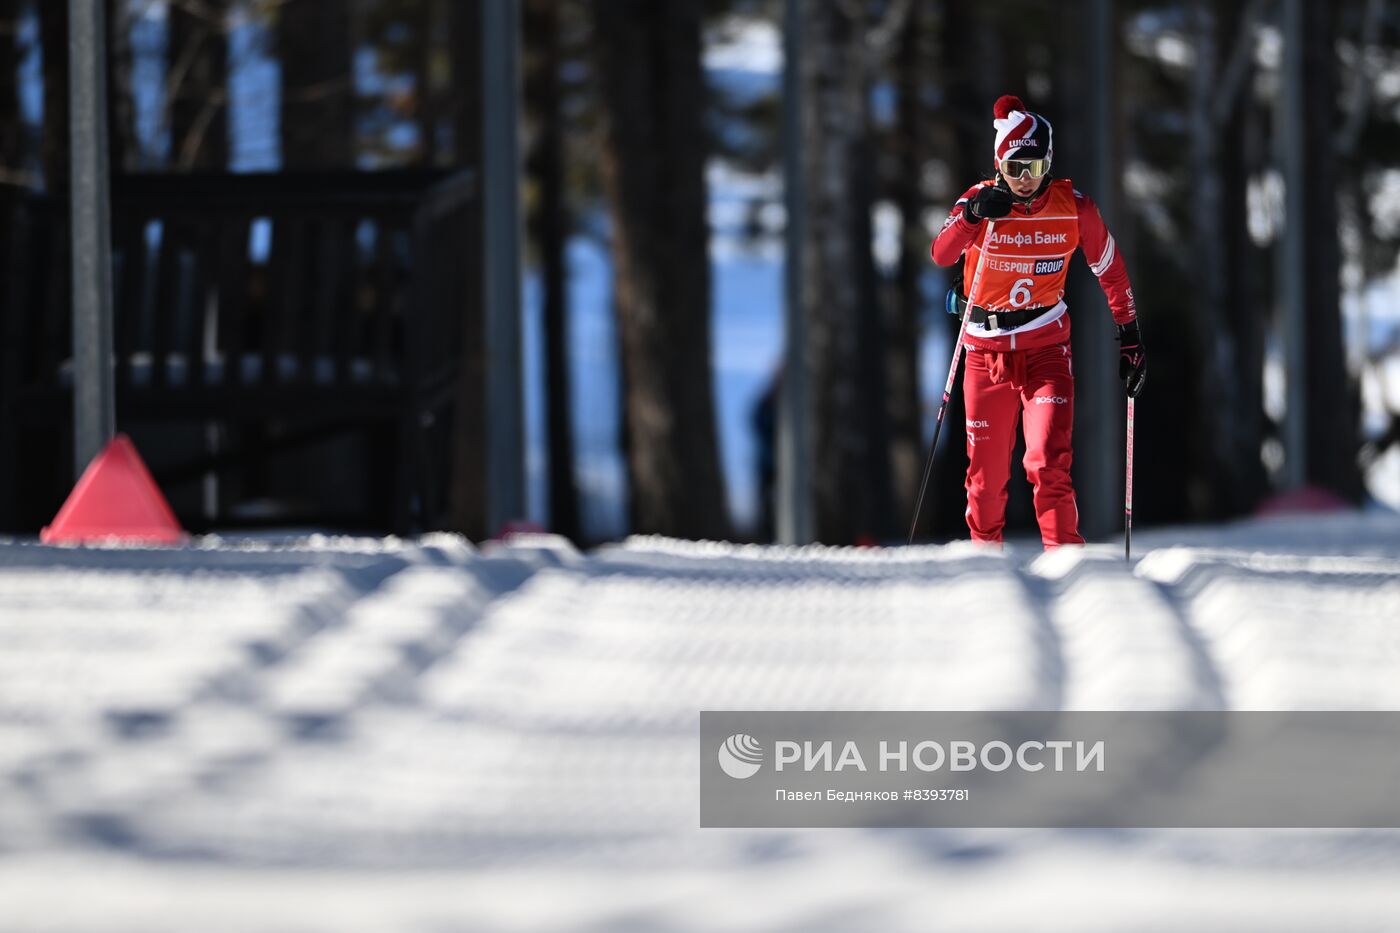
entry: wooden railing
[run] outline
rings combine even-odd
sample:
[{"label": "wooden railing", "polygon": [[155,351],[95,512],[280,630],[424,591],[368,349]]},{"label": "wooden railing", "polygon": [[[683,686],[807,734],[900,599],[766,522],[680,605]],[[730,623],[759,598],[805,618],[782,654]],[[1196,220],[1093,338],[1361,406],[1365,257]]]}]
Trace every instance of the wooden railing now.
[{"label": "wooden railing", "polygon": [[[114,370],[119,428],[149,436],[157,479],[173,487],[199,480],[221,486],[217,507],[176,508],[191,527],[243,524],[238,498],[256,497],[267,520],[402,531],[439,524],[445,506],[448,444],[430,435],[446,431],[464,348],[464,324],[478,313],[476,193],[471,172],[126,176],[113,184]],[[0,223],[9,225],[0,267],[0,448],[0,495],[12,499],[0,512],[0,525],[24,531],[67,483],[42,488],[42,475],[61,465],[71,413],[71,345],[66,202],[0,188]],[[278,504],[277,482],[268,478],[270,458],[337,437],[345,460],[345,437],[358,437],[365,452],[335,467],[356,474],[354,502]],[[169,441],[175,422],[203,426],[215,440],[198,446]]]}]

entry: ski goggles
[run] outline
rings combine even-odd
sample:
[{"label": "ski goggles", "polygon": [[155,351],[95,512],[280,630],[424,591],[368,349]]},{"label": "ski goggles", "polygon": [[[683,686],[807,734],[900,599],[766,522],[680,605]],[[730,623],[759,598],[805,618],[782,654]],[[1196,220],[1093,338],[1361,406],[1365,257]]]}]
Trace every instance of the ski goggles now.
[{"label": "ski goggles", "polygon": [[1038,158],[1036,159],[1005,159],[1001,161],[999,167],[1003,174],[1010,178],[1020,178],[1027,174],[1032,178],[1041,178],[1049,172],[1051,163],[1049,158]]}]

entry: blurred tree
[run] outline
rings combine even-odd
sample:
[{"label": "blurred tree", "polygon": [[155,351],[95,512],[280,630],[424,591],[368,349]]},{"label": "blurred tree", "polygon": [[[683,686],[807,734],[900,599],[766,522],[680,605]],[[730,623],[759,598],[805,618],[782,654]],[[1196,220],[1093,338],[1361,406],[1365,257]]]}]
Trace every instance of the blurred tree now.
[{"label": "blurred tree", "polygon": [[1125,16],[1126,52],[1122,66],[1125,99],[1132,101],[1123,163],[1127,189],[1120,222],[1134,246],[1128,260],[1139,316],[1151,355],[1149,384],[1136,408],[1134,521],[1140,523],[1205,519],[1218,500],[1212,487],[1215,435],[1202,427],[1204,329],[1220,322],[1208,320],[1202,309],[1194,258],[1198,204],[1193,170],[1191,128],[1192,79],[1195,73],[1188,6],[1176,3],[1141,3]]},{"label": "blurred tree", "polygon": [[[988,173],[990,158],[990,102],[1003,91],[990,87],[989,73],[995,36],[980,7],[948,0],[940,5],[932,94],[939,105],[927,133],[938,143],[932,151],[940,160],[946,181],[939,193],[939,212],[949,208],[968,186]],[[965,520],[966,494],[964,483],[968,462],[964,437],[965,408],[960,387],[955,388],[945,413],[945,428],[931,481],[924,528],[936,539],[960,538],[968,534]],[[931,324],[945,333],[944,354],[950,356],[959,322],[953,317],[935,312]],[[947,358],[941,357],[932,368],[937,380],[946,378]],[[926,396],[940,397],[943,386],[941,382],[922,388]],[[920,259],[928,262],[929,243],[921,244]],[[931,240],[936,230],[925,230],[925,239]]]},{"label": "blurred tree", "polygon": [[449,0],[425,0],[420,4],[415,21],[418,41],[413,70],[416,95],[414,112],[417,134],[420,165],[431,166],[442,164],[445,151],[441,121],[442,101],[448,67],[442,42],[442,24],[445,18],[443,7]]},{"label": "blurred tree", "polygon": [[[483,302],[477,297],[464,303],[462,324],[461,371],[458,378],[453,429],[453,468],[449,490],[451,527],[472,537],[483,538],[498,531],[488,526],[486,491],[486,410],[482,400],[487,394],[486,361],[482,338],[485,326]],[[452,2],[448,8],[447,38],[451,65],[447,119],[451,128],[452,164],[470,168],[479,173],[481,165],[482,77],[481,4]],[[462,261],[471,265],[470,279],[481,282],[484,257],[480,222],[472,227],[470,241],[461,245]]]},{"label": "blurred tree", "polygon": [[43,123],[40,142],[40,159],[47,191],[67,191],[69,168],[68,82],[67,69],[68,21],[67,4],[62,2],[38,2],[36,6],[39,22],[43,64]]},{"label": "blurred tree", "polygon": [[171,139],[171,164],[177,170],[223,170],[228,165],[228,18],[231,0],[172,0],[169,8],[165,100]]},{"label": "blurred tree", "polygon": [[132,33],[137,19],[135,7],[126,0],[106,0],[107,29],[109,38],[108,79],[109,158],[114,172],[132,171],[142,167],[146,160],[137,136]]},{"label": "blurred tree", "polygon": [[[1121,34],[1116,5],[1107,1],[1083,3],[1084,19],[1062,17],[1046,25],[1054,30],[1056,48],[1042,57],[1044,71],[1052,82],[1051,114],[1055,131],[1055,176],[1072,180],[1076,188],[1094,198],[1137,287],[1140,265],[1122,195],[1122,159],[1117,145],[1123,126],[1116,104],[1122,60],[1116,47]],[[1089,266],[1089,258],[1080,253],[1069,265],[1065,301],[1070,310],[1075,391],[1073,472],[1080,533],[1090,540],[1121,532],[1123,513],[1125,399],[1117,374],[1118,356],[1114,326],[1102,291]]]},{"label": "blurred tree", "polygon": [[886,408],[889,427],[889,458],[896,516],[911,516],[926,453],[923,441],[919,363],[920,337],[924,308],[923,281],[929,266],[929,231],[925,230],[924,213],[928,205],[924,190],[925,164],[931,155],[927,129],[932,119],[924,98],[937,57],[934,47],[933,7],[918,3],[906,17],[899,34],[893,62],[896,108],[893,145],[881,165],[888,166],[890,195],[899,212],[901,246],[894,277],[892,301],[885,301]]},{"label": "blurred tree", "polygon": [[[1362,379],[1379,378],[1383,386],[1388,358],[1400,351],[1400,330],[1385,336],[1378,333],[1365,291],[1377,280],[1393,274],[1396,258],[1397,225],[1382,222],[1375,191],[1389,169],[1388,160],[1376,155],[1395,152],[1400,145],[1400,125],[1394,121],[1393,100],[1382,88],[1382,76],[1396,67],[1396,45],[1400,37],[1400,8],[1388,0],[1367,0],[1364,6],[1349,3],[1338,10],[1340,45],[1346,67],[1339,91],[1346,112],[1337,137],[1337,172],[1344,253],[1344,295],[1357,304],[1356,332],[1348,332]],[[1392,444],[1400,443],[1400,409],[1388,398],[1382,398],[1380,419],[1368,425],[1360,463],[1363,475]]]},{"label": "blurred tree", "polygon": [[0,183],[19,183],[25,174],[24,157],[24,138],[20,130],[22,126],[19,90],[19,70],[21,59],[19,32],[23,3],[19,0],[0,0],[0,127],[6,128],[0,135]]},{"label": "blurred tree", "polygon": [[1350,258],[1355,261],[1358,278],[1350,284],[1353,289],[1393,272],[1400,247],[1400,225],[1384,222],[1383,202],[1374,196],[1394,161],[1390,154],[1400,150],[1400,123],[1395,119],[1393,95],[1382,78],[1400,63],[1400,6],[1388,0],[1367,0],[1364,6],[1355,2],[1338,7],[1339,30],[1346,38],[1348,73],[1339,93],[1346,106],[1343,122],[1336,136],[1338,163],[1337,171],[1345,223],[1354,226]]},{"label": "blurred tree", "polygon": [[802,288],[813,413],[813,483],[816,539],[837,545],[895,536],[898,532],[890,486],[889,447],[884,386],[885,344],[871,245],[874,183],[870,96],[875,59],[898,33],[909,8],[907,2],[873,5],[857,2],[804,5],[802,21],[802,121],[806,215]]},{"label": "blurred tree", "polygon": [[[365,6],[365,37],[381,87],[364,92],[359,106],[363,116],[361,144],[379,165],[441,165],[451,161],[452,149],[448,144],[451,106],[446,99],[454,68],[476,68],[481,64],[478,51],[469,58],[454,61],[449,51],[454,19],[460,19],[460,3],[443,0],[371,0]],[[411,131],[412,143],[405,142]]]},{"label": "blurred tree", "polygon": [[285,0],[278,8],[276,51],[280,65],[281,85],[280,132],[284,170],[349,169],[355,165],[353,146],[353,84],[351,26],[351,6],[348,0]]},{"label": "blurred tree", "polygon": [[[1234,308],[1227,303],[1228,285],[1246,272],[1228,265],[1229,248],[1224,231],[1229,211],[1243,208],[1244,191],[1225,190],[1222,128],[1227,119],[1238,119],[1242,72],[1230,64],[1232,45],[1228,27],[1238,28],[1238,12],[1220,13],[1211,2],[1192,0],[1186,11],[1186,33],[1191,39],[1195,57],[1189,83],[1189,174],[1195,203],[1187,216],[1192,230],[1190,256],[1195,285],[1185,316],[1196,345],[1194,355],[1199,382],[1194,391],[1202,403],[1194,407],[1191,423],[1212,442],[1203,447],[1201,488],[1207,497],[1199,505],[1208,515],[1219,516],[1237,505],[1243,512],[1259,494],[1235,501],[1229,494],[1240,491],[1230,477],[1237,467],[1234,430],[1239,419],[1233,416],[1248,391],[1227,391],[1227,386],[1250,381],[1250,373],[1239,370],[1231,347],[1234,328],[1227,321],[1246,321],[1258,314],[1255,308]],[[1252,46],[1241,45],[1235,54],[1252,55]],[[1224,86],[1225,73],[1232,75],[1232,86]],[[1262,368],[1257,374],[1262,386]]]},{"label": "blurred tree", "polygon": [[[1260,30],[1271,25],[1283,5],[1259,0],[1235,4],[1192,3],[1137,3],[1128,45],[1134,63],[1125,92],[1135,101],[1129,169],[1140,259],[1132,265],[1152,358],[1153,382],[1138,411],[1153,430],[1139,434],[1138,485],[1153,492],[1139,504],[1140,517],[1150,520],[1212,520],[1249,511],[1270,489],[1261,450],[1279,429],[1264,414],[1265,336],[1276,300],[1272,270],[1279,260],[1261,248],[1287,232],[1267,199],[1279,189],[1269,147],[1277,133],[1279,65],[1260,51]],[[1367,197],[1348,194],[1368,181],[1367,167],[1359,158],[1339,173],[1336,157],[1396,140],[1393,114],[1381,107],[1373,120],[1367,92],[1348,95],[1348,107],[1338,112],[1339,23],[1377,45],[1386,28],[1383,2],[1334,5],[1304,3],[1304,152],[1305,306],[1307,480],[1358,497],[1356,388],[1347,375],[1339,301],[1341,288],[1338,198],[1353,228],[1363,277],[1390,274],[1396,257],[1395,234],[1374,227]],[[1366,73],[1380,57],[1357,56],[1353,88],[1366,85]]]},{"label": "blurred tree", "polygon": [[1305,435],[1306,439],[1306,480],[1359,502],[1362,490],[1358,459],[1360,440],[1358,429],[1359,393],[1347,372],[1340,303],[1341,288],[1336,159],[1338,113],[1337,90],[1337,9],[1331,4],[1303,3],[1303,175],[1309,180],[1303,191],[1303,217],[1308,236],[1304,286],[1306,377]]},{"label": "blurred tree", "polygon": [[561,107],[560,70],[563,64],[558,0],[527,0],[524,10],[524,108],[530,132],[525,159],[528,176],[527,225],[540,270],[544,326],[550,525],[555,532],[576,540],[579,536],[578,494],[575,481],[569,358],[568,287],[565,253],[570,224],[566,202],[565,178],[564,119]]},{"label": "blurred tree", "polygon": [[[66,188],[68,171],[68,63],[67,2],[35,2],[32,8],[38,19],[40,49],[42,53],[42,82],[43,118],[39,136],[39,157],[48,188]],[[108,73],[109,159],[115,170],[133,169],[140,158],[135,128],[135,109],[132,71],[131,32],[136,18],[132,5],[124,0],[104,0],[108,41]],[[19,140],[18,133],[5,133],[7,139]],[[26,4],[16,2],[16,9],[22,9]]]},{"label": "blurred tree", "polygon": [[653,3],[648,0],[602,0],[594,5],[597,62],[603,108],[601,168],[611,207],[614,292],[622,356],[625,454],[628,467],[630,526],[634,532],[709,538],[727,537],[728,521],[718,452],[711,368],[710,289],[703,147],[705,95],[701,64],[701,5],[698,0]]},{"label": "blurred tree", "polygon": [[451,162],[456,166],[478,165],[480,141],[480,112],[479,73],[480,69],[479,30],[480,11],[478,4],[451,2],[448,6],[447,39],[448,47],[447,58],[450,63],[450,78],[444,117],[451,129]]},{"label": "blurred tree", "polygon": [[1248,224],[1249,131],[1259,132],[1252,96],[1256,28],[1266,3],[1254,0],[1247,4],[1210,5],[1198,1],[1193,13],[1201,61],[1193,87],[1193,156],[1201,193],[1194,240],[1201,286],[1199,295],[1205,318],[1202,330],[1209,337],[1202,346],[1204,398],[1215,402],[1203,405],[1202,422],[1213,430],[1211,486],[1215,494],[1210,513],[1216,516],[1249,514],[1268,490],[1261,455],[1263,436],[1263,371],[1266,306],[1254,296],[1253,277],[1263,260],[1251,243]]},{"label": "blurred tree", "polygon": [[20,131],[22,126],[18,79],[21,57],[18,33],[22,9],[21,0],[0,0],[0,127],[10,128],[5,132],[0,132],[0,263],[0,267],[9,268],[11,247],[15,234],[17,199],[11,197],[7,187],[29,184],[25,139]]}]

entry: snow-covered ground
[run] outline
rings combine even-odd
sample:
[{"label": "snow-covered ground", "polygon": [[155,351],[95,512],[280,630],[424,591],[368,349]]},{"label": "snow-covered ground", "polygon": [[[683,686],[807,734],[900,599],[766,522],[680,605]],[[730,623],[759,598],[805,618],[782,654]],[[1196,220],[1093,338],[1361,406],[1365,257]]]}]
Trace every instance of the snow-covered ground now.
[{"label": "snow-covered ground", "polygon": [[0,542],[0,928],[10,931],[212,931],[621,930],[1394,929],[1400,909],[1400,831],[699,830],[697,712],[701,709],[1400,708],[1400,516],[1369,512],[1139,533],[1131,567],[1114,543],[1044,555],[1023,545],[992,553],[967,544],[893,550],[781,549],[641,539],[583,554],[545,536],[476,548],[460,539],[205,538],[184,549],[54,549],[26,541]]}]

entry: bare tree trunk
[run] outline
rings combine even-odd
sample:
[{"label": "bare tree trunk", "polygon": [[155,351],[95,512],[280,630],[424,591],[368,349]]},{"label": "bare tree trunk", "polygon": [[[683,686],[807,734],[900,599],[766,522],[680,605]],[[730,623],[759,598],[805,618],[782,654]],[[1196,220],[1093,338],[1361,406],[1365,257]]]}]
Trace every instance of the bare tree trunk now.
[{"label": "bare tree trunk", "polygon": [[432,66],[437,38],[437,28],[443,13],[440,0],[422,0],[417,10],[414,25],[418,35],[413,58],[415,86],[415,114],[420,141],[419,158],[421,165],[428,167],[438,165],[441,157],[438,132],[439,124],[439,102],[433,80]]},{"label": "bare tree trunk", "polygon": [[895,508],[899,516],[911,517],[925,455],[922,437],[919,373],[920,330],[924,306],[921,282],[928,263],[928,235],[923,218],[926,203],[922,187],[923,161],[932,155],[923,130],[930,118],[922,103],[921,92],[927,77],[924,63],[933,59],[926,47],[929,31],[926,5],[916,5],[901,33],[895,63],[898,100],[894,190],[901,220],[902,249],[896,274],[895,298],[886,329],[887,408],[890,435],[889,454]]},{"label": "bare tree trunk", "polygon": [[1261,307],[1252,300],[1251,273],[1253,260],[1248,229],[1246,128],[1251,110],[1248,90],[1252,71],[1254,3],[1248,11],[1238,4],[1215,5],[1198,0],[1191,9],[1197,58],[1191,101],[1194,244],[1193,268],[1200,286],[1189,303],[1195,330],[1199,333],[1200,403],[1194,407],[1211,443],[1201,450],[1204,504],[1212,518],[1250,512],[1266,490],[1261,454],[1262,436],[1263,327]]},{"label": "bare tree trunk", "polygon": [[0,0],[0,127],[6,128],[0,134],[0,182],[30,186],[34,185],[33,170],[33,142],[22,122],[22,110],[19,68],[21,64],[22,49],[19,40],[21,17],[26,4],[19,0]]},{"label": "bare tree trunk", "polygon": [[[488,527],[486,492],[486,413],[484,401],[487,389],[486,373],[484,304],[479,287],[462,307],[462,338],[454,416],[452,472],[449,484],[450,527],[479,540],[497,531]],[[449,6],[449,38],[452,67],[451,119],[452,123],[452,161],[455,166],[472,168],[480,178],[481,160],[482,79],[481,68],[481,5],[453,1]],[[482,260],[481,213],[478,209],[470,241],[460,246],[462,261],[471,265],[468,281],[482,282]]]},{"label": "bare tree trunk", "polygon": [[171,130],[171,164],[178,170],[221,170],[227,167],[229,150],[227,124],[228,0],[204,0],[198,6],[177,1],[170,5],[168,25],[166,96]]},{"label": "bare tree trunk", "polygon": [[1304,3],[1303,7],[1304,147],[1303,176],[1308,180],[1303,192],[1305,227],[1309,232],[1305,287],[1307,376],[1305,418],[1307,481],[1328,488],[1354,501],[1360,499],[1363,490],[1358,461],[1360,441],[1358,430],[1359,394],[1347,372],[1340,307],[1340,256],[1336,188],[1335,146],[1337,61],[1335,53],[1336,11],[1330,4]]},{"label": "bare tree trunk", "polygon": [[452,70],[452,91],[449,95],[448,116],[452,130],[452,164],[456,166],[478,166],[480,153],[480,45],[479,28],[480,12],[478,4],[452,1],[448,5],[448,32],[449,54]]},{"label": "bare tree trunk", "polygon": [[[1255,293],[1252,274],[1256,257],[1248,227],[1249,144],[1260,136],[1249,91],[1252,60],[1254,22],[1235,4],[1224,4],[1215,13],[1226,79],[1232,69],[1245,68],[1237,87],[1227,87],[1228,105],[1215,111],[1222,188],[1218,204],[1222,262],[1224,267],[1222,328],[1225,391],[1220,398],[1222,456],[1226,465],[1223,514],[1249,514],[1268,490],[1261,452],[1263,437],[1263,351],[1266,306]],[[1246,57],[1242,63],[1232,58],[1243,53]]]},{"label": "bare tree trunk", "polygon": [[1229,364],[1228,332],[1222,325],[1234,311],[1226,306],[1227,275],[1224,235],[1225,196],[1215,109],[1220,98],[1221,49],[1230,49],[1222,34],[1214,4],[1196,0],[1190,10],[1196,59],[1191,88],[1191,167],[1194,232],[1193,263],[1197,287],[1182,309],[1190,320],[1186,324],[1197,336],[1198,404],[1194,406],[1197,422],[1212,442],[1201,450],[1206,462],[1198,463],[1208,501],[1201,503],[1210,517],[1222,517],[1227,507],[1222,497],[1231,484],[1231,436],[1237,400],[1225,397]]},{"label": "bare tree trunk", "polygon": [[1227,279],[1226,302],[1230,342],[1230,369],[1231,419],[1228,430],[1230,473],[1229,500],[1226,513],[1241,514],[1251,513],[1269,488],[1261,454],[1265,423],[1263,393],[1265,314],[1267,306],[1253,284],[1257,248],[1253,244],[1248,227],[1249,211],[1247,200],[1249,169],[1247,150],[1250,137],[1260,134],[1257,122],[1244,113],[1225,127],[1222,142],[1225,190],[1228,196],[1222,207],[1226,264],[1231,271]]},{"label": "bare tree trunk", "polygon": [[[990,65],[984,51],[988,43],[984,24],[975,7],[953,0],[942,3],[939,36],[940,77],[945,91],[944,123],[950,135],[944,154],[951,178],[949,203],[990,170],[992,158],[991,100],[983,78]],[[965,404],[959,383],[950,397],[927,502],[930,514],[924,526],[933,537],[942,539],[966,537],[967,531],[965,519],[966,493],[964,484],[968,463],[964,436]],[[937,319],[947,338],[945,351],[950,358],[960,322],[944,314]],[[934,370],[942,379],[948,357],[941,358]]]},{"label": "bare tree trunk", "polygon": [[47,191],[67,193],[69,173],[68,38],[67,4],[63,2],[42,2],[36,4],[43,52],[43,93],[44,115],[40,146],[40,158]]},{"label": "bare tree trunk", "polygon": [[869,368],[865,363],[872,335],[870,318],[878,319],[873,293],[874,274],[869,235],[870,199],[868,152],[868,73],[863,44],[866,36],[864,16],[849,17],[846,5],[812,3],[804,7],[803,59],[801,68],[807,221],[803,251],[803,311],[808,323],[806,352],[812,385],[815,524],[818,541],[846,544],[884,532],[890,518],[881,507],[888,486],[888,451],[882,436],[884,400],[871,389]]},{"label": "bare tree trunk", "polygon": [[133,171],[142,166],[143,156],[137,135],[133,75],[134,64],[131,34],[135,19],[132,8],[125,0],[106,0],[106,20],[109,37],[109,77],[107,90],[109,121],[109,156],[113,171],[117,173]]},{"label": "bare tree trunk", "polygon": [[282,168],[294,170],[345,168],[354,166],[352,51],[350,24],[351,9],[347,0],[287,0],[280,9],[276,45],[281,69],[281,118]]},{"label": "bare tree trunk", "polygon": [[655,3],[644,0],[610,0],[595,6],[598,60],[604,106],[603,176],[612,206],[614,289],[622,351],[625,426],[632,530],[690,537],[726,538],[729,527],[718,453],[711,370],[710,289],[706,216],[704,94],[700,57],[702,4],[697,0]]},{"label": "bare tree trunk", "polygon": [[[19,0],[0,0],[0,126],[10,129],[0,134],[0,269],[10,269],[10,253],[16,234],[18,199],[11,197],[6,187],[25,183],[28,172],[27,146],[22,131],[18,76],[19,61],[18,30],[21,7]],[[0,448],[0,472],[7,480],[10,476],[5,459],[10,452]],[[0,434],[8,437],[5,422],[7,416],[0,410]],[[9,382],[3,379],[6,373],[0,373],[0,386]],[[0,406],[8,404],[8,398],[0,398]]]},{"label": "bare tree trunk", "polygon": [[[1061,56],[1054,86],[1057,176],[1070,176],[1077,188],[1093,196],[1115,240],[1117,251],[1128,259],[1131,275],[1136,267],[1127,212],[1122,209],[1121,164],[1116,143],[1121,130],[1116,87],[1120,64],[1117,47],[1120,14],[1109,1],[1084,3],[1085,19],[1061,18],[1058,40],[1071,48],[1083,44],[1083,55]],[[1122,384],[1117,377],[1117,345],[1106,299],[1086,260],[1070,263],[1065,299],[1073,319],[1073,366],[1075,378],[1073,473],[1080,533],[1090,540],[1121,532],[1123,517],[1124,449],[1123,445],[1124,401]],[[1150,464],[1140,463],[1137,470],[1142,474]]]},{"label": "bare tree trunk", "polygon": [[569,225],[564,188],[563,118],[560,107],[560,28],[556,0],[528,0],[525,9],[525,105],[533,126],[533,138],[525,161],[537,193],[527,222],[538,251],[543,300],[548,448],[548,479],[551,525],[554,531],[575,540],[579,534],[577,489],[574,477],[574,453],[568,349],[568,303],[565,255]]},{"label": "bare tree trunk", "polygon": [[[20,131],[21,117],[18,76],[19,60],[18,32],[21,9],[20,0],[0,0],[0,127],[8,128],[0,135],[0,182],[16,182],[24,172],[24,140]],[[0,229],[0,237],[7,233]]]}]

